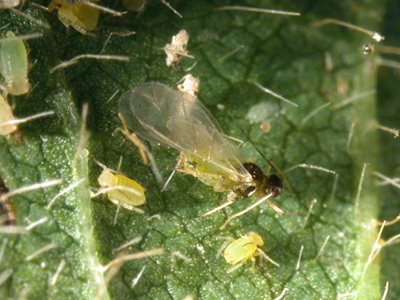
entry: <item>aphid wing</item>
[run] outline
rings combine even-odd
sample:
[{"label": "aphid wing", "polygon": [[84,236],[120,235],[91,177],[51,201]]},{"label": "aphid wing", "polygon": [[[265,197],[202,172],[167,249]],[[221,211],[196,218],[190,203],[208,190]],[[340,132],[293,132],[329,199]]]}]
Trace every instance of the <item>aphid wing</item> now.
[{"label": "aphid wing", "polygon": [[170,88],[160,83],[151,82],[143,84],[132,91],[125,92],[120,98],[120,110],[129,127],[143,138],[155,143],[161,143],[174,148],[184,153],[200,158],[204,163],[211,164],[223,174],[237,180],[241,177],[248,179],[248,174],[237,157],[242,153],[226,137],[221,134],[221,129],[207,110],[196,97]]}]

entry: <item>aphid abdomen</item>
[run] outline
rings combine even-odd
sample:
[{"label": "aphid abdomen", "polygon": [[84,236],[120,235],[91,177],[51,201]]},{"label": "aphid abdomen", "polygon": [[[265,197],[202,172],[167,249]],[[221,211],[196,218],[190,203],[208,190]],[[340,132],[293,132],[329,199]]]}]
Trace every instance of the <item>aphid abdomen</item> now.
[{"label": "aphid abdomen", "polygon": [[236,264],[242,261],[245,261],[254,257],[255,253],[258,249],[263,243],[262,238],[258,234],[251,232],[245,236],[236,240],[229,245],[225,250],[223,255],[227,261],[232,264]]},{"label": "aphid abdomen", "polygon": [[[0,49],[0,71],[5,80],[4,84],[8,92],[13,95],[21,95],[26,93],[29,91],[30,85],[28,79],[28,65],[27,54],[25,46],[22,40],[13,40],[13,41],[2,42]],[[7,32],[7,37],[16,37],[12,31]]]},{"label": "aphid abdomen", "polygon": [[13,120],[14,118],[11,110],[10,107],[4,98],[0,95],[0,135],[7,135],[13,132],[17,129],[17,125],[15,124],[11,124],[3,125],[6,123]]}]

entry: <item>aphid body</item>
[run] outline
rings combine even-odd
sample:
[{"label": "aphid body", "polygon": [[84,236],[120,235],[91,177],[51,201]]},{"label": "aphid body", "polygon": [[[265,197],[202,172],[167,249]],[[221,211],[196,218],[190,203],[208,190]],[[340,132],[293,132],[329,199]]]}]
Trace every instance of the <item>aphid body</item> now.
[{"label": "aphid body", "polygon": [[242,152],[228,137],[223,134],[219,125],[197,98],[187,93],[172,89],[160,83],[150,82],[141,85],[132,91],[125,92],[120,98],[119,109],[129,127],[134,130],[141,137],[153,143],[161,143],[179,150],[180,154],[176,171],[193,175],[206,184],[214,187],[215,192],[231,191],[226,204],[212,211],[218,210],[234,202],[235,197],[277,197],[282,191],[282,181],[276,175],[266,176],[258,166],[245,156]]},{"label": "aphid body", "polygon": [[13,132],[17,129],[17,125],[15,124],[6,124],[14,119],[11,109],[9,105],[4,98],[0,95],[0,135],[7,135]]},{"label": "aphid body", "polygon": [[58,17],[61,22],[67,27],[72,26],[74,29],[83,34],[87,34],[87,32],[95,29],[97,25],[99,17],[100,9],[90,6],[82,1],[56,0],[52,0],[48,8],[49,13],[55,9],[59,10],[58,11]]},{"label": "aphid body", "polygon": [[243,237],[238,239],[234,241],[230,244],[228,246],[224,251],[223,255],[227,262],[234,265],[240,262],[245,261],[254,257],[257,251],[264,243],[261,237],[257,234],[253,232],[250,232]]},{"label": "aphid body", "polygon": [[117,205],[120,205],[125,208],[129,210],[136,210],[135,207],[142,205],[147,202],[146,201],[145,193],[146,189],[142,187],[139,183],[121,174],[113,174],[110,169],[105,168],[100,175],[98,179],[99,184],[104,188],[111,188],[106,193],[110,201]]},{"label": "aphid body", "polygon": [[20,0],[0,0],[0,9],[10,9],[15,7],[19,5],[20,4]]},{"label": "aphid body", "polygon": [[[27,93],[29,90],[30,86],[28,78],[28,65],[27,52],[23,41],[16,39],[17,40],[6,41],[1,43],[0,50],[0,72],[3,77],[5,81],[3,84],[7,92],[13,95],[21,95]],[[7,32],[7,37],[16,37],[12,31]]]}]

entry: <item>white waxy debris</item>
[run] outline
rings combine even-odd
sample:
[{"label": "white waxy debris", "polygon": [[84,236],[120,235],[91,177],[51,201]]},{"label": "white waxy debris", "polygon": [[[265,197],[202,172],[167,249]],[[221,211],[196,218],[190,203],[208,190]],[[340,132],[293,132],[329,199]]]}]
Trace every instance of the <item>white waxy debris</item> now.
[{"label": "white waxy debris", "polygon": [[165,52],[167,56],[166,62],[167,66],[173,66],[178,69],[179,62],[185,57],[193,58],[193,56],[190,56],[189,53],[187,49],[187,45],[189,40],[189,35],[187,31],[183,29],[182,29],[177,34],[172,37],[172,41],[170,44],[166,44],[163,49]]},{"label": "white waxy debris", "polygon": [[187,74],[179,81],[177,87],[180,91],[188,93],[193,96],[197,97],[197,92],[198,94],[199,90],[200,79],[191,75],[192,74]]}]

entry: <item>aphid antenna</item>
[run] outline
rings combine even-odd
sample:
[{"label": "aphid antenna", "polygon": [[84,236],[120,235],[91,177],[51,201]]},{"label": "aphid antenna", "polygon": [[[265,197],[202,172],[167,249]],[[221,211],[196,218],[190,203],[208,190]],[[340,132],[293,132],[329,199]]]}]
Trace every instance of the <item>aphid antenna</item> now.
[{"label": "aphid antenna", "polygon": [[332,102],[328,102],[318,107],[310,113],[310,114],[303,118],[300,124],[300,127],[303,127],[308,121],[311,118],[323,109],[327,107],[332,104]]},{"label": "aphid antenna", "polygon": [[361,172],[359,183],[357,191],[357,193],[355,201],[354,215],[357,217],[359,205],[360,194],[361,194],[363,182],[365,177],[366,171],[367,168],[369,164],[368,163],[364,163],[363,168]]},{"label": "aphid antenna", "polygon": [[361,100],[366,97],[376,94],[376,90],[374,89],[373,89],[354,96],[346,99],[334,105],[332,108],[334,110],[341,108],[352,103],[354,103]]},{"label": "aphid antenna", "polygon": [[14,8],[9,9],[16,14],[21,16],[26,19],[39,25],[40,26],[45,27],[43,28],[49,29],[51,28],[50,25],[45,23],[40,20],[35,18],[30,15],[24,13]]},{"label": "aphid antenna", "polygon": [[30,261],[38,256],[55,248],[59,246],[58,245],[54,243],[51,243],[37,250],[36,251],[25,258],[26,261]]},{"label": "aphid antenna", "polygon": [[297,164],[285,170],[285,173],[287,173],[297,168],[305,168],[312,169],[335,175],[334,176],[334,180],[331,194],[330,198],[333,199],[334,197],[337,185],[337,183],[339,175],[336,171],[332,170],[322,167],[314,165],[311,165],[303,163],[301,164]]},{"label": "aphid antenna", "polygon": [[229,10],[234,11],[243,11],[260,13],[273,14],[279,15],[294,16],[300,16],[300,13],[296,12],[292,12],[279,10],[268,9],[262,8],[253,7],[237,6],[221,6],[223,7],[218,7],[214,9],[217,11],[225,11]]},{"label": "aphid antenna", "polygon": [[119,12],[111,9],[94,3],[90,1],[83,0],[81,2],[86,4],[87,6],[92,7],[109,14],[113,16],[122,17],[125,13],[126,15],[127,11],[123,12]]},{"label": "aphid antenna", "polygon": [[131,36],[136,34],[136,32],[134,31],[124,31],[120,32],[111,32],[108,36],[100,52],[101,53],[103,53],[106,47],[111,39],[112,36],[115,35],[122,37],[126,37]]},{"label": "aphid antenna", "polygon": [[19,36],[9,37],[1,38],[0,41],[0,43],[8,42],[12,41],[21,40],[27,40],[32,39],[39,38],[43,36],[41,33],[31,33],[33,34],[17,35]]},{"label": "aphid antenna", "polygon": [[68,67],[77,63],[82,59],[87,59],[108,60],[113,60],[118,61],[127,62],[131,59],[130,58],[126,56],[114,55],[91,54],[81,54],[67,61],[61,63],[50,70],[50,74],[59,69],[60,69]]},{"label": "aphid antenna", "polygon": [[372,31],[350,23],[339,20],[332,18],[327,18],[322,20],[314,22],[312,25],[314,27],[318,27],[323,26],[329,24],[335,24],[341,26],[346,27],[353,30],[361,32],[368,35],[377,42],[381,42],[386,38],[377,32]]},{"label": "aphid antenna", "polygon": [[290,290],[286,287],[285,287],[282,291],[280,295],[277,297],[272,300],[282,300],[286,292]]},{"label": "aphid antenna", "polygon": [[250,138],[248,134],[241,128],[234,118],[232,114],[228,111],[228,113],[231,118],[235,124],[246,138],[263,159],[270,165],[270,167],[274,169],[277,174],[285,183],[288,187],[291,193],[292,192],[293,194],[293,189],[291,185],[282,171],[276,166],[274,162],[266,157]]},{"label": "aphid antenna", "polygon": [[49,111],[47,112],[39,113],[35,115],[24,118],[16,119],[5,122],[0,124],[0,127],[5,126],[12,125],[16,125],[28,122],[29,121],[40,118],[52,115],[56,114],[55,113],[54,111]]},{"label": "aphid antenna", "polygon": [[55,273],[52,278],[50,282],[50,286],[53,287],[55,286],[58,278],[66,263],[66,260],[63,258],[62,258],[57,268]]},{"label": "aphid antenna", "polygon": [[[390,221],[385,221],[387,220],[383,221],[386,222],[386,226],[389,226],[394,224],[398,222],[399,220],[400,222],[400,213],[399,215],[394,218],[394,219]],[[383,223],[384,222],[374,221],[376,220],[372,221],[372,224],[375,225],[381,226]]]},{"label": "aphid antenna", "polygon": [[300,267],[301,260],[304,248],[304,245],[301,245],[298,258],[297,263],[295,269],[295,271],[298,271]]},{"label": "aphid antenna", "polygon": [[226,54],[220,58],[219,57],[218,62],[220,65],[223,61],[232,56],[242,49],[246,47],[244,45],[240,45],[240,46]]},{"label": "aphid antenna", "polygon": [[7,269],[2,273],[0,275],[0,286],[12,275],[13,271],[12,269]]},{"label": "aphid antenna", "polygon": [[143,274],[146,267],[147,266],[143,266],[142,268],[136,277],[132,279],[132,283],[131,287],[132,289],[136,286],[140,279]]},{"label": "aphid antenna", "polygon": [[[252,209],[256,207],[265,202],[267,203],[267,205],[271,207],[274,211],[280,215],[284,215],[285,214],[283,210],[281,210],[278,206],[267,200],[274,195],[272,194],[274,193],[270,193],[256,202],[255,203],[244,210],[229,217],[225,222],[220,228],[222,230],[224,229],[231,220],[246,213]],[[232,203],[227,202],[230,204]]]},{"label": "aphid antenna", "polygon": [[324,241],[316,256],[313,260],[315,262],[317,261],[323,252],[326,246],[326,245],[330,238],[330,235],[328,235]]},{"label": "aphid antenna", "polygon": [[304,218],[304,222],[302,228],[303,230],[306,227],[307,223],[312,211],[313,206],[317,203],[317,199],[313,199],[310,204],[306,217]]},{"label": "aphid antenna", "polygon": [[176,15],[180,18],[183,18],[183,16],[174,8],[169,4],[170,3],[164,0],[160,0],[162,3]]},{"label": "aphid antenna", "polygon": [[250,80],[248,81],[251,85],[252,84],[266,93],[269,94],[274,97],[295,107],[299,107],[297,106],[299,105],[286,98],[267,88],[263,86],[259,83],[254,80]]},{"label": "aphid antenna", "polygon": [[[125,186],[119,185],[114,186],[105,188],[100,188],[97,193],[94,194],[90,197],[94,198],[102,194],[109,192],[109,191],[120,190],[126,191],[134,194],[138,196],[139,196],[142,194],[133,188],[129,188]],[[135,208],[136,209],[142,213],[145,213],[141,209]]]}]

